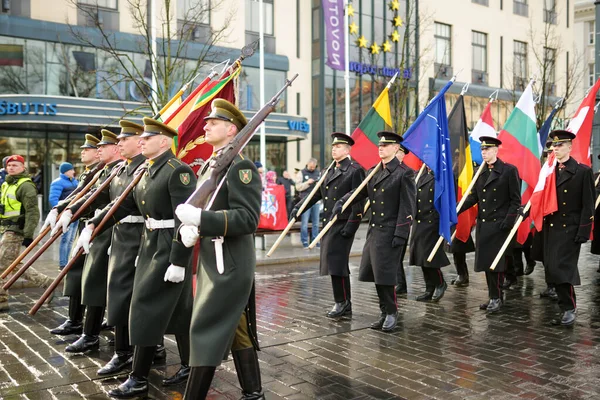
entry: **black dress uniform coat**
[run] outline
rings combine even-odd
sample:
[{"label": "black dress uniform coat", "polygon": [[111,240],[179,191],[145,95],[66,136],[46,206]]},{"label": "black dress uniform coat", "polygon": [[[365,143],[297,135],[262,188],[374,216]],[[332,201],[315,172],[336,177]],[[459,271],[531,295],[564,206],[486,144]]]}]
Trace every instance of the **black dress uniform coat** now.
[{"label": "black dress uniform coat", "polygon": [[[67,274],[64,280],[63,292],[63,296],[81,296],[81,280],[85,256],[80,256],[75,262],[67,273]],[[94,169],[96,164],[86,167],[79,177],[79,186],[84,186],[88,175]],[[60,213],[66,208],[71,201],[71,199],[65,199],[57,204],[57,209]],[[78,234],[82,231],[85,226],[87,219],[86,217],[81,217],[78,221]],[[86,215],[93,215],[93,210],[90,210]],[[77,240],[77,236],[74,241],[74,244]]]},{"label": "black dress uniform coat", "polygon": [[[260,218],[261,194],[262,188],[261,179],[254,163],[238,155],[227,170],[225,183],[218,192],[210,210],[202,210],[200,228],[200,261],[197,273],[197,288],[190,331],[191,348],[190,366],[218,366],[229,351],[242,314],[246,310],[248,329],[253,344],[257,348],[253,285],[256,265],[254,237]],[[222,245],[224,266],[224,273],[220,275],[217,269],[214,238],[224,237]],[[205,174],[211,173],[208,168]]]},{"label": "black dress uniform coat", "polygon": [[417,266],[438,269],[449,265],[450,263],[443,249],[439,248],[431,262],[427,262],[427,258],[437,242],[439,237],[439,214],[434,206],[434,191],[435,181],[434,176],[431,172],[422,175],[417,183],[416,205],[417,211],[413,222],[410,245],[410,255],[409,264]]},{"label": "black dress uniform coat", "polygon": [[[360,226],[364,206],[362,201],[348,208],[343,213],[339,215],[336,221],[330,229],[324,236],[321,243],[320,260],[320,275],[349,276],[348,268],[349,256],[356,231]],[[329,170],[320,189],[313,197],[304,210],[307,210],[320,200],[323,200],[323,207],[322,220],[325,225],[331,217],[331,212],[335,204],[342,196],[358,187],[365,177],[364,171],[360,165],[348,157],[340,162],[340,166]]]},{"label": "black dress uniform coat", "polygon": [[[466,242],[463,242],[456,237],[449,246],[446,242],[444,245],[444,250],[448,252],[455,253],[470,253],[475,251],[475,244],[472,237],[472,230]],[[457,196],[457,205],[458,203],[458,191],[459,189],[458,184],[458,180],[460,171],[457,172],[457,168],[454,168],[454,166],[459,164],[453,164],[454,171],[454,177],[455,189]],[[452,233],[454,233],[456,226],[452,227]]]},{"label": "black dress uniform coat", "polygon": [[[85,255],[85,260],[83,266],[81,283],[82,289],[82,304],[89,306],[95,306],[102,307],[106,306],[107,280],[108,251],[110,246],[112,234],[112,229],[108,229],[97,235],[91,244],[89,254]],[[90,210],[99,210],[105,207],[110,201],[110,189],[108,188],[99,194],[89,207]],[[105,166],[97,182],[98,187],[110,176],[114,168],[121,168],[122,163],[121,159],[110,163]],[[89,197],[91,193],[84,196],[74,204],[68,207],[74,214],[78,210]]]},{"label": "black dress uniform coat", "polygon": [[[108,263],[107,290],[107,323],[111,326],[127,326],[129,318],[129,312],[135,273],[135,259],[139,251],[140,243],[144,230],[144,223],[121,223],[115,220],[112,232],[112,237],[110,246],[111,252]],[[97,227],[113,204],[115,199],[120,196],[133,180],[139,167],[147,161],[141,153],[132,159],[122,171],[110,182],[110,193],[111,203],[100,213],[90,221]],[[131,211],[131,216],[141,217],[140,211],[136,208]]]},{"label": "black dress uniform coat", "polygon": [[544,236],[544,265],[547,282],[556,284],[567,283],[574,285],[580,285],[580,278],[577,266],[581,245],[574,242],[577,236],[589,239],[592,227],[595,203],[593,174],[591,169],[570,157],[564,164],[564,170],[560,174],[558,163],[555,171],[556,175],[556,187],[558,207],[558,211],[545,217],[543,226]]},{"label": "black dress uniform coat", "polygon": [[[600,206],[595,211],[594,217],[593,238],[591,245],[591,254],[600,254]],[[595,193],[596,199],[600,194],[600,185],[595,187]],[[599,174],[597,172],[594,176],[594,183],[597,178]]]},{"label": "black dress uniform coat", "polygon": [[[164,334],[187,334],[189,331],[193,298],[192,293],[192,270],[191,265],[192,249],[186,248],[177,238],[175,233],[179,228],[180,222],[174,213],[175,208],[186,201],[194,191],[196,180],[194,172],[187,164],[183,163],[170,150],[148,161],[149,166],[138,184],[115,213],[112,224],[131,214],[136,213],[136,208],[146,219],[163,220],[175,220],[174,228],[150,229],[145,226],[135,268],[135,272],[129,319],[130,345],[152,346],[160,344]],[[165,282],[164,277],[170,263],[185,268],[185,280],[179,283]]]},{"label": "black dress uniform coat", "polygon": [[[467,199],[461,208],[460,213],[478,203],[478,213],[476,229],[476,238],[477,248],[475,258],[475,272],[489,271],[492,263],[503,245],[516,220],[521,201],[519,179],[516,167],[497,158],[492,169],[486,168],[479,177]],[[499,272],[505,272],[505,262],[499,262],[494,271]],[[508,227],[504,230],[500,228],[503,223]],[[510,245],[505,254],[510,254]]]},{"label": "black dress uniform coat", "polygon": [[[360,202],[368,197],[371,203],[369,227],[359,270],[359,281],[373,282],[379,285],[397,285],[397,274],[403,246],[391,247],[395,235],[408,241],[411,226],[415,212],[416,190],[414,179],[414,171],[400,162],[395,157],[379,171],[375,175],[352,203]],[[341,200],[344,201],[350,197],[350,192]]]}]

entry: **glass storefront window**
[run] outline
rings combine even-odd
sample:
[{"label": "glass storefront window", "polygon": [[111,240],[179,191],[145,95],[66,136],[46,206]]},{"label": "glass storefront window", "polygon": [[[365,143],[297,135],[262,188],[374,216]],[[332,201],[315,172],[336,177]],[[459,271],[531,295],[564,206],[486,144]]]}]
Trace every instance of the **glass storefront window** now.
[{"label": "glass storefront window", "polygon": [[[262,105],[260,103],[260,89],[259,84],[260,82],[259,69],[251,67],[243,67],[239,80],[240,84],[239,97],[239,105],[242,110],[254,111],[259,110]],[[285,85],[286,73],[282,71],[265,70],[265,101],[269,100]],[[276,108],[275,112],[285,113],[287,109],[287,92],[284,92]]]},{"label": "glass storefront window", "polygon": [[[286,166],[287,154],[286,150],[287,146],[287,142],[277,142],[267,141],[266,146],[266,159],[265,172],[271,170],[276,171],[278,176],[281,176]],[[244,157],[252,161],[260,161],[260,144],[259,140],[254,139],[246,146],[243,153]]]}]

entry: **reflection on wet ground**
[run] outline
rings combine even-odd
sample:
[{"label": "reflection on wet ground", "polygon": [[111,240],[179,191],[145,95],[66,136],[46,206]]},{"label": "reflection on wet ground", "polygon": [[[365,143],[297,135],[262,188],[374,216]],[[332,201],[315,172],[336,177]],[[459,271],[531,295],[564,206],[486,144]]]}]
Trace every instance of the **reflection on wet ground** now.
[{"label": "reflection on wet ground", "polygon": [[[600,399],[600,375],[598,369],[600,313],[600,287],[593,284],[598,264],[597,257],[590,255],[586,244],[580,262],[583,285],[577,288],[578,318],[573,328],[550,327],[549,322],[558,310],[556,303],[538,296],[545,287],[543,270],[539,265],[532,275],[521,278],[518,287],[507,291],[507,303],[500,313],[488,316],[478,305],[488,299],[484,275],[471,273],[471,286],[464,288],[449,287],[441,303],[420,303],[414,299],[425,289],[420,268],[406,267],[410,294],[398,298],[400,313],[398,328],[390,335],[367,328],[379,313],[374,285],[356,281],[358,258],[353,259],[352,294],[354,316],[337,320],[329,320],[323,316],[332,304],[330,278],[318,276],[318,262],[288,266],[259,267],[257,274],[257,300],[259,333],[263,350],[259,355],[267,398],[306,399],[505,399],[516,398],[539,399]],[[125,379],[125,373],[111,378],[99,378],[95,371],[110,359],[113,349],[108,341],[113,334],[104,331],[100,351],[70,357],[64,351],[65,346],[77,338],[72,336],[63,339],[49,334],[47,330],[61,323],[66,315],[67,298],[60,298],[31,318],[27,313],[41,291],[29,289],[13,293],[10,313],[0,314],[0,394],[3,399],[108,399],[106,392]],[[179,359],[173,337],[167,337],[168,357],[166,363],[155,365],[150,376],[150,399],[180,399],[185,387],[163,388],[159,380],[177,371]],[[237,399],[241,395],[232,360],[219,367],[209,398]],[[454,267],[443,269],[448,282],[454,275]]]}]

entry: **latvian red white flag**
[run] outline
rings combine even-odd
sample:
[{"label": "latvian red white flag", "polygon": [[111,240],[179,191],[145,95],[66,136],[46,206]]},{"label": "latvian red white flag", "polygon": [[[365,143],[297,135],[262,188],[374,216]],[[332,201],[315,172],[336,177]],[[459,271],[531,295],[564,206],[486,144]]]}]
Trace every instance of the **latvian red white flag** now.
[{"label": "latvian red white flag", "polygon": [[551,152],[548,157],[547,161],[542,166],[539,176],[538,182],[530,199],[531,203],[531,210],[530,215],[538,232],[542,231],[543,217],[557,211],[558,209],[556,189],[556,173],[555,173],[557,161],[553,152]]}]

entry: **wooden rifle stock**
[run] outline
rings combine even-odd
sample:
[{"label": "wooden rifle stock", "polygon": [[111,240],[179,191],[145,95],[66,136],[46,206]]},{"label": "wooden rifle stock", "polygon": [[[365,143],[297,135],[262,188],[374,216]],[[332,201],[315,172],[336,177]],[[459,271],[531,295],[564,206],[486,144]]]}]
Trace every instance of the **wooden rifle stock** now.
[{"label": "wooden rifle stock", "polygon": [[[62,227],[53,235],[48,240],[11,278],[10,280],[3,285],[3,289],[6,290],[10,288],[16,281],[51,245],[57,239],[63,234]],[[98,188],[95,192],[90,195],[90,196],[72,217],[70,223],[72,223],[78,219],[81,215],[99,195],[103,190],[107,188],[111,181],[126,164],[123,163],[119,166],[115,166],[110,174],[107,178]]]},{"label": "wooden rifle stock", "polygon": [[[70,199],[69,204],[76,202],[78,200],[90,190],[99,178],[100,170],[104,167],[104,163],[100,163],[92,170],[90,172],[86,177],[83,184],[78,186],[65,200]],[[28,254],[32,251],[51,230],[52,229],[48,226],[42,230],[29,246],[18,256],[0,276],[0,278],[5,279]],[[57,219],[60,217],[60,213]]]},{"label": "wooden rifle stock", "polygon": [[247,124],[223,150],[221,154],[214,159],[214,167],[209,178],[198,187],[187,200],[185,204],[190,204],[199,208],[205,209],[210,199],[218,189],[219,182],[219,178],[227,169],[236,156],[243,150],[254,134],[256,130],[263,122],[271,112],[273,112],[282,94],[292,83],[297,78],[298,74],[296,74],[290,80],[286,80],[284,87],[280,89],[270,101],[261,108]]},{"label": "wooden rifle stock", "polygon": [[[109,219],[113,216],[127,196],[135,187],[139,182],[147,169],[147,167],[143,166],[136,170],[136,175],[134,179],[127,187],[107,212],[99,224],[94,230],[91,236],[90,242],[98,235],[101,233],[102,229]],[[30,315],[34,316],[44,303],[51,295],[61,282],[80,256],[84,253],[81,247],[76,254],[72,256],[67,265],[63,268],[50,286],[46,290],[29,312]]]}]

